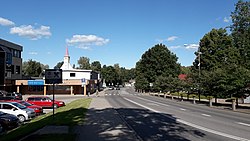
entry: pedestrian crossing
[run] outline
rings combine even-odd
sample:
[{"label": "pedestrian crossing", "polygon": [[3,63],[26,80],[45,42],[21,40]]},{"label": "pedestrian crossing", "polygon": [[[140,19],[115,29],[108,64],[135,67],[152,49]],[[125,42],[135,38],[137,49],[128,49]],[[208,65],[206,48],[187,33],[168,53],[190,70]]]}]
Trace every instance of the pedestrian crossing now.
[{"label": "pedestrian crossing", "polygon": [[116,94],[106,93],[105,96],[113,96],[126,95],[136,95],[134,96],[144,95],[142,94],[118,94],[120,93]]}]

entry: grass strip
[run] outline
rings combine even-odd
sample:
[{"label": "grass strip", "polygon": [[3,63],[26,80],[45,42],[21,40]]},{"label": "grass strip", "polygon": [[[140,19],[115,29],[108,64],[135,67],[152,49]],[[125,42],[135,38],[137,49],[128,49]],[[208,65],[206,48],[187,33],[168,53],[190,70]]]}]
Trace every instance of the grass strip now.
[{"label": "grass strip", "polygon": [[23,137],[28,135],[42,128],[47,125],[65,125],[71,127],[75,125],[82,125],[84,121],[85,115],[91,101],[91,99],[89,98],[83,98],[81,99],[75,100],[63,107],[61,107],[55,110],[55,114],[53,119],[53,114],[51,111],[50,113],[39,116],[34,119],[33,119],[28,123],[24,125],[21,125],[20,127],[10,131],[7,133],[0,136],[0,140],[3,141],[12,141],[20,139]]}]

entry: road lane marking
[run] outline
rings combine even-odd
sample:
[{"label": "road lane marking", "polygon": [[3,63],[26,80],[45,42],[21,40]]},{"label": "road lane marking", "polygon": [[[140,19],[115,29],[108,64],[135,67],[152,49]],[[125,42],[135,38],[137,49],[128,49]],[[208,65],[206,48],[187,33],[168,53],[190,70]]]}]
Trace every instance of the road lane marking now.
[{"label": "road lane marking", "polygon": [[[177,121],[178,122],[179,122],[186,125],[202,130],[208,132],[218,135],[229,138],[241,141],[250,141],[249,139],[242,138],[237,136],[232,135],[218,131],[214,130],[204,127],[188,122],[180,119],[164,115],[163,113],[162,115]],[[123,98],[130,102],[142,107],[154,112],[161,114],[159,111],[153,109],[138,103],[129,99],[125,98]]]},{"label": "road lane marking", "polygon": [[241,125],[248,126],[250,127],[250,124],[240,122],[236,122],[236,123]]},{"label": "road lane marking", "polygon": [[136,98],[141,99],[142,99],[142,100],[154,103],[165,106],[169,106],[169,105],[157,102],[149,100],[139,97]]},{"label": "road lane marking", "polygon": [[200,114],[207,117],[211,117],[211,115],[205,114]]},{"label": "road lane marking", "polygon": [[142,107],[154,112],[159,113],[159,111],[153,109],[138,103],[126,98],[123,98],[130,102]]},{"label": "road lane marking", "polygon": [[180,108],[180,110],[185,111],[186,111],[186,109]]}]

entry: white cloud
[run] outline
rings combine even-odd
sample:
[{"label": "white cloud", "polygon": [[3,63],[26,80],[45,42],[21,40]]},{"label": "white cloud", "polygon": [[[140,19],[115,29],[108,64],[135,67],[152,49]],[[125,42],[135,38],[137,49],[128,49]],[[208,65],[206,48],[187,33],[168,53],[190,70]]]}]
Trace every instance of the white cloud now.
[{"label": "white cloud", "polygon": [[30,55],[37,55],[39,53],[35,52],[29,52]]},{"label": "white cloud", "polygon": [[101,46],[107,44],[109,41],[109,39],[105,39],[101,37],[99,37],[95,35],[72,35],[74,36],[70,39],[66,39],[66,43],[70,46],[76,46],[78,48],[86,49],[90,49],[90,46],[96,45],[97,46]]},{"label": "white cloud", "polygon": [[198,49],[199,45],[200,44],[184,44],[184,47],[187,49]]},{"label": "white cloud", "polygon": [[50,27],[48,26],[40,26],[40,28],[34,28],[33,26],[29,25],[23,25],[19,27],[14,27],[10,29],[10,33],[13,34],[18,34],[20,36],[26,37],[32,40],[36,40],[41,38],[43,37],[47,38],[51,36]]},{"label": "white cloud", "polygon": [[171,36],[167,38],[167,41],[173,41],[177,39],[179,37],[175,36]]},{"label": "white cloud", "polygon": [[182,46],[178,45],[176,46],[171,46],[168,48],[172,49],[175,49],[182,48]]},{"label": "white cloud", "polygon": [[7,19],[0,17],[0,25],[5,26],[14,26],[15,24],[15,23]]},{"label": "white cloud", "polygon": [[232,17],[224,17],[223,21],[227,23],[230,22],[231,18]]}]

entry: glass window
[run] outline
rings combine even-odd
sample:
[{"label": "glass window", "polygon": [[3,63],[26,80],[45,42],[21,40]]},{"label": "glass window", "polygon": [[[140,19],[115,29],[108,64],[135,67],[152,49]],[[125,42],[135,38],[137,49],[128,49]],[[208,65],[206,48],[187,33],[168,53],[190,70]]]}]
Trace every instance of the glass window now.
[{"label": "glass window", "polygon": [[70,77],[75,77],[75,73],[70,73]]},{"label": "glass window", "polygon": [[3,109],[10,109],[14,108],[14,107],[8,104],[3,104]]},{"label": "glass window", "polygon": [[16,74],[20,74],[20,66],[16,66]]}]

